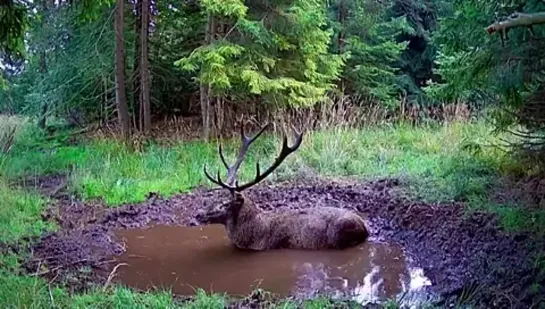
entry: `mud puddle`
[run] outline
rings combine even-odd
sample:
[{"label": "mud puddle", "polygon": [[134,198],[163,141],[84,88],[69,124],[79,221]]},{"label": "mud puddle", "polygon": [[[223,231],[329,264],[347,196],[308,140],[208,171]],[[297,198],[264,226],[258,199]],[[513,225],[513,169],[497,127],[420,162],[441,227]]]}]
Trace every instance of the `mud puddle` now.
[{"label": "mud puddle", "polygon": [[225,293],[232,295],[249,295],[255,288],[260,288],[283,297],[296,296],[306,297],[326,294],[343,298],[349,298],[363,304],[410,295],[404,299],[418,300],[417,294],[432,283],[425,277],[422,269],[409,267],[402,250],[396,245],[370,241],[357,247],[346,250],[303,251],[295,250],[278,250],[262,252],[255,252],[237,249],[230,244],[223,225],[208,225],[199,227],[157,226],[146,229],[117,230],[116,236],[126,244],[126,252],[120,256],[118,262],[129,264],[118,270],[118,279],[125,285],[144,290],[157,287],[169,289],[174,293],[184,295],[193,294],[198,287],[208,292]]},{"label": "mud puddle", "polygon": [[[358,183],[311,179],[272,186],[257,186],[248,190],[248,195],[257,206],[266,211],[285,208],[298,209],[327,206],[349,208],[368,216],[371,238],[402,245],[405,255],[405,270],[401,272],[401,290],[410,291],[411,267],[421,267],[433,285],[423,287],[432,297],[427,297],[432,304],[442,308],[468,301],[476,308],[539,308],[545,294],[545,279],[538,262],[545,249],[543,237],[525,233],[507,233],[499,227],[499,218],[489,213],[475,211],[467,213],[462,202],[440,203],[428,203],[398,195],[399,183],[396,179]],[[120,257],[131,265],[116,268],[115,277],[133,275],[145,258],[155,261],[146,269],[142,265],[141,276],[170,270],[178,275],[178,282],[162,274],[154,279],[147,278],[137,285],[136,278],[132,285],[146,290],[148,286],[173,286],[177,293],[186,291],[181,283],[200,285],[209,290],[220,291],[222,277],[234,278],[229,271],[236,269],[243,274],[246,267],[255,269],[250,258],[229,268],[214,269],[215,275],[207,274],[207,280],[199,282],[199,276],[186,280],[180,275],[186,267],[189,252],[202,259],[203,253],[195,248],[182,250],[182,239],[189,239],[184,229],[184,237],[158,236],[150,249],[137,248],[147,242],[146,236],[137,242],[127,235],[129,254],[117,236],[122,236],[120,230],[131,230],[159,225],[191,226],[196,224],[195,217],[199,211],[213,204],[226,202],[230,195],[220,190],[195,189],[189,194],[180,194],[167,198],[156,197],[139,204],[128,204],[110,210],[101,203],[86,203],[64,196],[51,206],[46,219],[58,221],[62,230],[42,235],[31,248],[33,254],[23,264],[28,273],[34,274],[41,269],[48,282],[63,283],[70,291],[81,292],[92,286],[104,286],[117,263],[115,259]],[[332,263],[324,257],[311,255],[289,263],[289,257],[266,252],[274,257],[262,256],[256,261],[282,269],[281,264],[298,265],[297,261],[309,262],[315,276],[348,278],[347,289],[338,288],[334,279],[325,282],[333,287],[331,293],[352,292],[362,300],[371,298],[361,291],[372,285],[376,296],[398,293],[400,284],[392,281],[379,266],[395,263],[370,259],[376,268],[362,266],[345,275],[327,268]],[[274,278],[271,274],[259,285],[264,270],[255,270],[262,275],[248,279],[241,276],[240,281],[247,280],[238,294],[252,289],[246,285],[263,286]],[[298,285],[289,280],[290,288],[272,286],[277,293],[313,282],[320,288],[319,280],[310,281],[299,274]],[[177,242],[177,246],[170,245],[170,256],[160,259],[162,253],[152,248]],[[179,261],[178,268],[159,265],[171,260]],[[224,251],[215,249],[225,261],[228,257]],[[242,260],[243,254],[237,251],[235,261]],[[201,274],[206,271],[195,267],[195,262],[190,266]],[[403,304],[411,296],[409,291],[403,298]],[[376,256],[386,255],[376,248]],[[240,278],[236,277],[228,283],[238,282]],[[388,285],[398,286],[388,292]],[[138,252],[144,257],[129,256]],[[248,308],[244,304],[233,308]],[[345,263],[364,263],[350,260]],[[412,276],[420,277],[416,270]]]}]

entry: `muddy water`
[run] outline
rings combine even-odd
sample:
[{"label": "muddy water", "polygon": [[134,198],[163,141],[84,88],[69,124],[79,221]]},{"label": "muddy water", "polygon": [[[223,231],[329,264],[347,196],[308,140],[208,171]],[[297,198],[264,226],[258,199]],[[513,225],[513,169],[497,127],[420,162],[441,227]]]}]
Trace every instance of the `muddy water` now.
[{"label": "muddy water", "polygon": [[193,294],[197,288],[215,292],[224,292],[234,295],[246,295],[258,287],[283,296],[292,295],[312,296],[318,293],[327,293],[331,295],[348,296],[363,303],[389,298],[416,291],[430,283],[421,270],[408,268],[402,252],[398,247],[386,244],[369,242],[352,249],[319,251],[278,250],[262,252],[253,252],[236,249],[230,243],[222,225],[209,225],[197,227],[156,226],[148,229],[122,230],[117,231],[117,236],[125,242],[127,251],[120,257],[120,262],[129,264],[118,269],[118,278],[124,284],[144,290],[158,287],[170,289],[176,294]]}]

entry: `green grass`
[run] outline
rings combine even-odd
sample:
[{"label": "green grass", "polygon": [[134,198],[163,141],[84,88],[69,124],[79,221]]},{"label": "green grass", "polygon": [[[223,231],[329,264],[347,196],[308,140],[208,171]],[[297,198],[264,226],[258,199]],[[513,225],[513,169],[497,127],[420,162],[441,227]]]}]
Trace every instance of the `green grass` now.
[{"label": "green grass", "polygon": [[363,178],[396,176],[406,179],[413,187],[411,191],[425,199],[439,201],[464,198],[475,193],[482,192],[487,182],[497,176],[511,164],[509,158],[494,148],[482,148],[476,155],[466,150],[468,144],[485,142],[489,135],[490,128],[483,123],[462,124],[454,123],[444,126],[433,126],[416,128],[400,125],[357,131],[323,132],[315,134],[300,154],[304,162],[321,174],[326,175],[358,176]]},{"label": "green grass", "polygon": [[16,275],[8,272],[0,272],[0,307],[5,308],[124,308],[217,308],[223,308],[224,299],[218,295],[208,295],[202,292],[197,293],[194,301],[183,304],[176,303],[171,293],[166,291],[162,292],[136,292],[130,289],[121,287],[117,287],[104,291],[101,289],[97,289],[84,294],[69,295],[66,291],[60,288],[50,285],[42,279],[33,277]]},{"label": "green grass", "polygon": [[[490,128],[482,122],[468,124],[453,123],[445,126],[411,127],[403,125],[389,126],[360,130],[332,130],[307,134],[299,151],[292,155],[270,179],[285,178],[307,168],[325,176],[352,176],[364,178],[387,176],[396,176],[408,179],[415,193],[428,200],[466,199],[485,190],[487,185],[499,175],[514,166],[507,156],[495,148],[480,148],[476,153],[466,149],[468,145],[486,141],[490,136]],[[39,175],[61,172],[71,172],[71,189],[79,193],[84,199],[103,198],[107,204],[116,205],[123,203],[143,201],[149,191],[158,192],[166,196],[182,191],[187,191],[197,185],[206,183],[202,170],[203,164],[208,164],[213,174],[218,167],[225,174],[216,151],[218,146],[214,143],[192,142],[184,143],[168,148],[151,145],[142,153],[131,152],[114,141],[96,140],[80,146],[60,146],[54,143],[30,147],[33,143],[16,145],[10,155],[0,162],[2,177],[14,179],[23,175]],[[273,155],[279,148],[280,140],[271,136],[265,136],[252,147],[241,173],[242,180],[252,177],[257,157],[264,167],[274,159]],[[236,139],[225,146],[231,160],[238,144]]]},{"label": "green grass", "polygon": [[46,230],[51,230],[54,226],[41,220],[41,213],[44,208],[44,200],[38,194],[18,189],[11,188],[4,180],[0,179],[0,243],[13,243],[20,240],[23,237],[37,236],[41,234]]}]

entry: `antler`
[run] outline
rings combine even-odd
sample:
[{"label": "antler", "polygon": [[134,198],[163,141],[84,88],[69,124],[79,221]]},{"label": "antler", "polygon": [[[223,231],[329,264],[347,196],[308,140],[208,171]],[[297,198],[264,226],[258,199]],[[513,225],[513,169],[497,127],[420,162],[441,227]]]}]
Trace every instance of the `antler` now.
[{"label": "antler", "polygon": [[240,192],[258,183],[264,179],[277,168],[278,168],[287,156],[299,148],[302,142],[302,133],[295,132],[295,141],[294,145],[290,147],[286,136],[284,136],[281,152],[270,167],[262,174],[260,172],[260,166],[258,161],[256,164],[256,175],[254,180],[240,186],[238,184],[236,177],[237,172],[244,158],[249,147],[264,131],[270,124],[266,124],[254,137],[250,138],[247,137],[244,132],[244,126],[241,124],[241,138],[242,142],[237,159],[232,166],[228,165],[223,154],[221,144],[219,147],[219,153],[222,161],[228,172],[227,175],[227,184],[222,181],[218,170],[216,179],[210,176],[205,165],[204,168],[204,173],[209,180],[218,185],[233,192]]}]

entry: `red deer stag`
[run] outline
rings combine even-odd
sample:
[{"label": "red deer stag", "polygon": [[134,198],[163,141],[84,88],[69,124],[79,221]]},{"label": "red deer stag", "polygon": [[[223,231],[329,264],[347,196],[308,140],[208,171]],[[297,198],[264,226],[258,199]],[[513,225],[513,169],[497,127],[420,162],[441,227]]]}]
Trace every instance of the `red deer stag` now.
[{"label": "red deer stag", "polygon": [[222,151],[221,144],[219,148],[219,155],[228,172],[226,184],[222,181],[218,172],[216,180],[210,176],[205,165],[204,172],[207,178],[214,183],[230,191],[232,200],[220,205],[214,205],[200,213],[196,218],[201,224],[223,224],[232,243],[238,248],[251,250],[292,249],[318,250],[323,249],[343,249],[357,245],[365,241],[369,234],[363,219],[355,212],[334,207],[318,207],[302,210],[295,210],[291,209],[271,211],[265,211],[257,207],[242,191],[251,187],[264,179],[276,169],[288,155],[297,150],[302,141],[302,134],[296,134],[295,145],[289,147],[287,139],[284,135],[281,152],[274,162],[264,173],[260,173],[259,163],[256,164],[256,175],[254,180],[239,186],[236,175],[250,145],[261,135],[268,125],[266,125],[251,139],[245,135],[243,126],[241,130],[241,138],[242,142],[237,159],[232,166],[228,165]]}]

